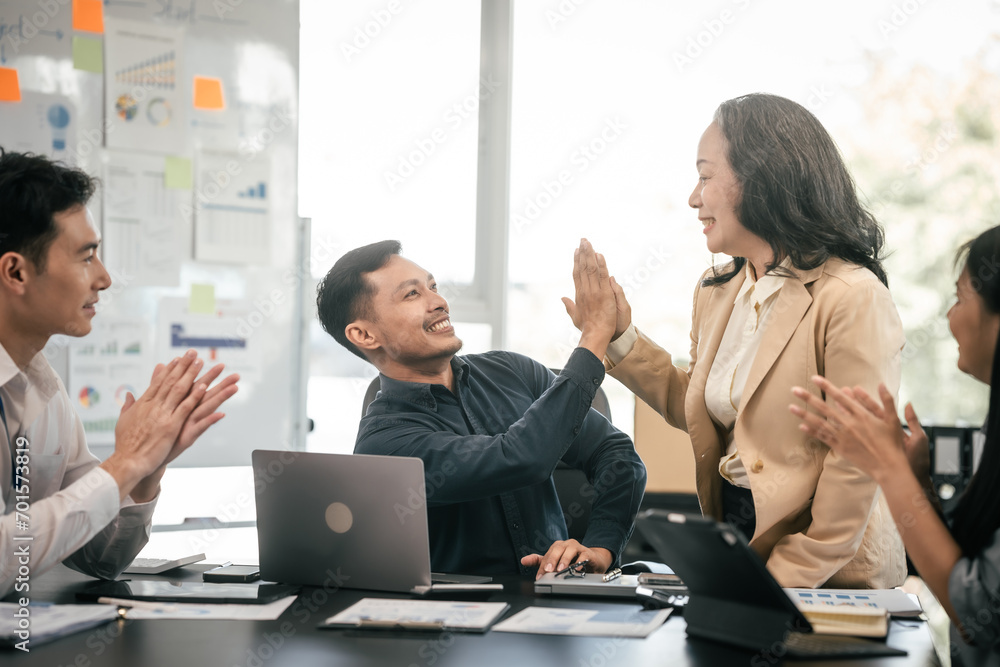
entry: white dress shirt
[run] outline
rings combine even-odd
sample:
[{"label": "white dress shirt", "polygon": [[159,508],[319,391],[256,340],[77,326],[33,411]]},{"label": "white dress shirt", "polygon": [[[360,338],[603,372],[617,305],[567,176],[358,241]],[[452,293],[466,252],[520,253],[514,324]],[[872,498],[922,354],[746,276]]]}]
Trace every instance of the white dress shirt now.
[{"label": "white dress shirt", "polygon": [[[768,273],[756,281],[748,261],[745,266],[746,278],[734,301],[734,306],[706,383],[705,398],[707,410],[714,421],[721,426],[726,435],[727,449],[719,464],[720,475],[732,484],[745,488],[750,488],[749,478],[733,438],[734,427],[748,376],[764,336],[768,319],[786,278]],[[606,356],[617,365],[631,350],[638,338],[633,324],[609,347]],[[778,266],[787,268],[790,264],[787,259]]]},{"label": "white dress shirt", "polygon": [[[41,352],[34,357],[25,371],[20,370],[0,344],[0,389],[9,435],[0,423],[0,594],[0,598],[15,590],[18,597],[31,597],[31,583],[35,578],[61,561],[84,573],[104,578],[114,578],[131,562],[148,540],[155,501],[136,505],[128,498],[120,504],[118,486],[110,474],[98,467],[100,462],[87,448],[83,427],[63,384]],[[27,484],[29,488],[28,529],[24,531],[18,523],[17,500],[14,485],[12,447],[17,448],[19,436],[28,442]],[[25,559],[29,576],[18,575]],[[22,554],[26,544],[29,554]]]},{"label": "white dress shirt", "polygon": [[766,331],[766,326],[780,290],[785,281],[784,277],[768,274],[755,281],[751,266],[748,261],[745,266],[746,278],[734,301],[734,306],[706,383],[706,407],[713,420],[724,428],[726,435],[727,449],[719,464],[720,474],[730,483],[745,488],[750,488],[749,478],[733,438],[734,427],[748,376]]}]

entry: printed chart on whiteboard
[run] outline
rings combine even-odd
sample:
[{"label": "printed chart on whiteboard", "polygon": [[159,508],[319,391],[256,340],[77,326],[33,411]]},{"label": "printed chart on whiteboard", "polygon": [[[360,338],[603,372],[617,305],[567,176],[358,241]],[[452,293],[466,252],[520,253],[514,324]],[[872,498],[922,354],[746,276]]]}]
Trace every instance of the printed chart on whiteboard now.
[{"label": "printed chart on whiteboard", "polygon": [[149,328],[143,319],[102,316],[95,320],[92,332],[86,338],[69,338],[69,381],[67,389],[82,422],[90,444],[114,444],[114,429],[128,393],[138,398],[148,385],[153,366],[149,352]]},{"label": "printed chart on whiteboard", "polygon": [[251,311],[250,302],[245,300],[216,300],[211,313],[193,312],[187,299],[176,297],[166,297],[160,300],[158,320],[157,343],[157,359],[171,359],[181,355],[188,349],[195,349],[205,361],[207,368],[217,363],[225,363],[227,373],[240,373],[241,379],[249,383],[258,381],[262,375],[261,351],[253,338],[240,336],[240,322],[245,321]]},{"label": "printed chart on whiteboard", "polygon": [[156,155],[108,151],[104,182],[104,258],[109,270],[116,271],[134,286],[177,286],[180,282],[181,261],[186,255],[182,239],[186,236],[181,211],[181,204],[190,198],[190,189],[167,189],[165,157]]},{"label": "printed chart on whiteboard", "polygon": [[107,124],[106,138],[107,148],[136,148],[164,153],[182,153],[187,139],[186,109],[191,99],[189,87],[182,84],[180,78],[183,71],[183,33],[181,29],[108,17],[106,21],[105,47],[105,112]]},{"label": "printed chart on whiteboard", "polygon": [[199,157],[195,204],[195,256],[196,260],[265,265],[270,264],[270,163],[261,157],[249,162],[237,161],[237,155],[213,154],[204,153]]},{"label": "printed chart on whiteboard", "polygon": [[0,123],[0,146],[9,151],[30,152],[46,155],[76,165],[76,156],[72,149],[77,148],[76,136],[77,126],[76,109],[70,98],[62,95],[23,91],[20,104],[3,104],[0,113],[4,121]]}]

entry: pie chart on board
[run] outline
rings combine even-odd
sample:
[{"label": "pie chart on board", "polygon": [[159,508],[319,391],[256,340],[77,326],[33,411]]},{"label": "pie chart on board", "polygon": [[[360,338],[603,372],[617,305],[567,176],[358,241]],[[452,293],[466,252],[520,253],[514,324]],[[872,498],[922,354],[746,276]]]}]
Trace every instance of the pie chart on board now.
[{"label": "pie chart on board", "polygon": [[95,388],[87,386],[87,387],[82,388],[79,394],[79,401],[82,407],[88,408],[96,405],[99,401],[99,394]]}]

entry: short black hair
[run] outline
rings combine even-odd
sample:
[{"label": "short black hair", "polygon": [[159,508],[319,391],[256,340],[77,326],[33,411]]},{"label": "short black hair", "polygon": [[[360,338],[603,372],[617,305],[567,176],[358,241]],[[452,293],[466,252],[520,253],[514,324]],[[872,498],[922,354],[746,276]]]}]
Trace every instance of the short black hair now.
[{"label": "short black hair", "polygon": [[20,253],[32,263],[40,273],[44,272],[47,251],[59,232],[54,220],[54,215],[78,206],[85,206],[96,190],[97,181],[85,172],[40,155],[5,151],[0,146],[0,256],[10,252]]},{"label": "short black hair", "polygon": [[375,287],[363,276],[383,267],[393,255],[399,255],[402,249],[399,240],[385,240],[354,249],[348,252],[337,261],[317,287],[317,309],[319,319],[325,331],[352,353],[367,361],[367,357],[346,338],[345,329],[349,323],[359,319],[375,320],[371,302]]}]

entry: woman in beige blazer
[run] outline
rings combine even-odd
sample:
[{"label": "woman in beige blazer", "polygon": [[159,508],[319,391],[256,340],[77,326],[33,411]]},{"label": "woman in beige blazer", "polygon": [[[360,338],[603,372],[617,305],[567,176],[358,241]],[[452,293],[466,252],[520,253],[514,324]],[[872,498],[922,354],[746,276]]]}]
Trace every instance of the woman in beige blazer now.
[{"label": "woman in beige blazer", "polygon": [[[880,262],[883,232],[871,214],[859,203],[852,180],[833,141],[813,114],[793,101],[759,93],[723,102],[698,145],[698,183],[688,200],[702,222],[710,252],[731,255],[735,260],[706,271],[695,290],[690,358],[687,368],[673,366],[671,355],[634,328],[623,290],[615,284],[619,321],[606,361],[609,371],[673,425],[689,432],[695,454],[697,492],[704,514],[740,527],[781,585],[793,587],[890,587],[900,584],[907,573],[902,543],[875,481],[826,446],[803,433],[787,408],[791,386],[806,386],[813,375],[824,375],[838,386],[861,386],[873,390],[883,381],[894,394],[898,390],[903,333]],[[584,240],[578,254],[595,253]],[[575,304],[566,298],[567,311],[574,316]]]}]

